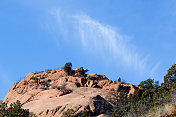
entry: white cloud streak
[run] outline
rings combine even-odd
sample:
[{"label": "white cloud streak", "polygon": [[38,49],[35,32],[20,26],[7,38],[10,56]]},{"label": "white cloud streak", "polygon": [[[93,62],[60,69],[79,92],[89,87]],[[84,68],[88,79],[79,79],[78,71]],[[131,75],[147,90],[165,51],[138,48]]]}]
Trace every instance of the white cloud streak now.
[{"label": "white cloud streak", "polygon": [[97,54],[101,53],[104,57],[110,56],[108,57],[114,60],[117,60],[131,68],[136,69],[134,70],[142,71],[146,69],[147,59],[147,57],[143,57],[135,50],[135,46],[129,42],[129,40],[127,36],[121,34],[112,27],[108,25],[105,25],[95,20],[94,20],[88,16],[83,14],[84,15],[74,15],[75,20],[76,18],[77,24],[77,28],[81,37],[82,45],[83,43],[84,48],[89,48],[89,51],[96,52],[97,52]]},{"label": "white cloud streak", "polygon": [[148,76],[148,77],[153,76],[153,75],[157,70],[159,65],[157,64],[149,63],[149,56],[140,52],[134,44],[132,44],[131,39],[130,37],[120,33],[115,27],[101,23],[98,21],[93,19],[89,16],[83,13],[75,15],[69,14],[71,13],[64,13],[63,9],[62,11],[58,9],[54,9],[53,11],[52,9],[52,14],[56,19],[57,23],[54,26],[61,35],[61,32],[64,39],[64,41],[65,41],[69,43],[79,43],[82,50],[88,55],[93,57],[95,56],[97,57],[107,65],[109,63],[114,66],[119,66],[114,68],[118,69],[116,68],[122,68],[127,72],[132,72],[137,75],[144,76],[144,74]]}]

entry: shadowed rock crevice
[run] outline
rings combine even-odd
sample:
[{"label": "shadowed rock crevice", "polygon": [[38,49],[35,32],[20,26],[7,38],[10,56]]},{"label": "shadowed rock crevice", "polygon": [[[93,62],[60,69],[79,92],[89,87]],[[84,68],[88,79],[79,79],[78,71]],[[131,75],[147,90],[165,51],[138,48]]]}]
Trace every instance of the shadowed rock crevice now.
[{"label": "shadowed rock crevice", "polygon": [[96,95],[98,96],[91,98],[95,101],[93,101],[93,105],[95,109],[95,112],[93,111],[91,111],[95,113],[92,113],[97,116],[97,115],[101,114],[105,114],[110,113],[113,111],[113,106],[106,100],[99,95]]}]

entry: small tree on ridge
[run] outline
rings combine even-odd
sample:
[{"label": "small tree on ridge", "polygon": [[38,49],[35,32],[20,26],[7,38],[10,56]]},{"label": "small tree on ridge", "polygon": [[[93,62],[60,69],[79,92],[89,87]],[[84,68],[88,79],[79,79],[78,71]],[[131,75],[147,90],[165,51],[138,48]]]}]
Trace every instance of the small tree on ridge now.
[{"label": "small tree on ridge", "polygon": [[67,74],[67,75],[71,75],[72,65],[71,61],[70,63],[69,61],[68,64],[67,62],[63,68],[64,70]]}]

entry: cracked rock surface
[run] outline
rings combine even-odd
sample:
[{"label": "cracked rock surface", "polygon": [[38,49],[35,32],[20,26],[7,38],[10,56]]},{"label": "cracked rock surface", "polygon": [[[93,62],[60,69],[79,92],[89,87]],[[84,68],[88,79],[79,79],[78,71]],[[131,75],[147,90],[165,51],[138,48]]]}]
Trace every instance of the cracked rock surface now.
[{"label": "cracked rock surface", "polygon": [[37,115],[37,117],[61,117],[63,112],[69,109],[73,109],[75,114],[76,114],[82,111],[87,111],[95,114],[100,116],[104,116],[108,113],[113,112],[113,107],[116,103],[116,98],[118,94],[121,89],[125,89],[128,93],[128,95],[133,94],[135,90],[139,88],[138,86],[121,82],[116,82],[109,80],[106,76],[97,74],[91,74],[81,75],[74,69],[75,73],[70,76],[67,76],[63,69],[58,69],[52,70],[46,72],[36,73],[29,73],[24,79],[19,82],[15,83],[11,88],[4,99],[4,101],[9,105],[19,99],[23,106],[23,108],[28,109]]}]

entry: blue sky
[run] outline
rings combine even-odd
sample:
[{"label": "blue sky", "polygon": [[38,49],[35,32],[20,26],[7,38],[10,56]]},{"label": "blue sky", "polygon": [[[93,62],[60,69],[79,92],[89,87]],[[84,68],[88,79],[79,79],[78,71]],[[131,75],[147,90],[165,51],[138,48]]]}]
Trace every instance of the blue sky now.
[{"label": "blue sky", "polygon": [[167,72],[168,68],[175,63],[176,59],[175,51],[176,47],[176,0],[131,0],[127,1],[119,0],[42,0],[3,0],[0,3],[0,75],[1,80],[0,85],[0,99],[2,100],[12,85],[26,76],[30,72],[41,71],[47,69],[52,69],[61,68],[67,62],[72,62],[73,68],[84,67],[90,71],[87,73],[98,73],[106,76],[112,80],[117,80],[119,76],[126,82],[134,84],[138,84],[143,80],[150,78],[163,82],[163,77]]}]

